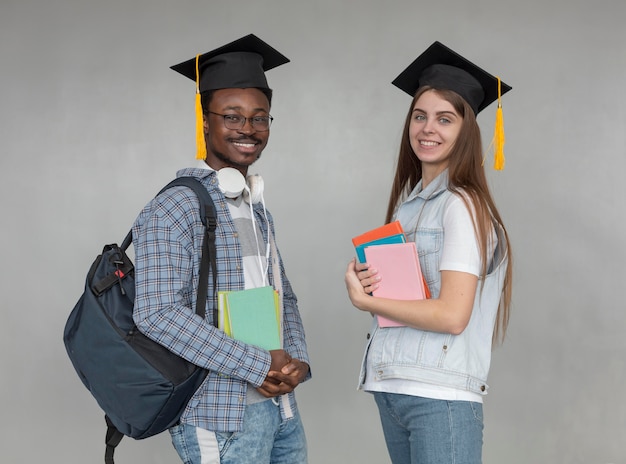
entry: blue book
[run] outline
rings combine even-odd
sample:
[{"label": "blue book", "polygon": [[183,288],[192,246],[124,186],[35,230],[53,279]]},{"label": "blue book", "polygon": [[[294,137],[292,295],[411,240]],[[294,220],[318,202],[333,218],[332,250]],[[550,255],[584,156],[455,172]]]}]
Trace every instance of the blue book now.
[{"label": "blue book", "polygon": [[402,233],[384,237],[360,244],[355,247],[357,258],[360,263],[366,262],[365,253],[364,249],[370,246],[391,244],[404,243],[406,242],[405,235]]}]

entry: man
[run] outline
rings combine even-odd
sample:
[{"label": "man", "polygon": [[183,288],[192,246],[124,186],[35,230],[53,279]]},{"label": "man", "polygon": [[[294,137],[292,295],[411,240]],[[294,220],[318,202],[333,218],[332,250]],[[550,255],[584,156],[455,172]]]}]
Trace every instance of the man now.
[{"label": "man", "polygon": [[260,156],[269,139],[271,92],[263,72],[290,61],[254,35],[250,35],[171,68],[196,81],[202,101],[202,114],[197,113],[200,122],[199,167],[180,170],[177,176],[194,176],[205,185],[215,204],[217,215],[216,241],[218,290],[231,292],[270,285],[278,291],[283,322],[282,349],[266,350],[230,337],[210,323],[217,308],[210,278],[205,320],[194,314],[204,227],[200,221],[198,200],[190,189],[178,186],[162,193],[144,208],[133,227],[136,269],[135,322],[141,331],[176,354],[208,370],[207,378],[186,407],[179,424],[170,429],[174,446],[184,463],[254,463],[297,464],[307,462],[306,439],[295,401],[294,388],[310,377],[309,362],[301,318],[275,242],[272,216],[265,210],[260,177],[248,187],[244,180],[250,167]]}]

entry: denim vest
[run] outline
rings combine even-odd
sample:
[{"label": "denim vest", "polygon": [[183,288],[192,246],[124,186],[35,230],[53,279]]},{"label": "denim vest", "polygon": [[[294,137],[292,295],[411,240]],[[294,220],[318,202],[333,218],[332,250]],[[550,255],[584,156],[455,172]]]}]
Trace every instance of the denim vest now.
[{"label": "denim vest", "polygon": [[[465,330],[459,335],[445,334],[405,327],[380,328],[374,319],[371,335],[367,344],[359,381],[359,389],[363,388],[366,372],[366,365],[370,365],[374,372],[369,373],[377,380],[392,379],[413,380],[486,395],[488,387],[486,381],[491,359],[492,337],[496,316],[508,263],[504,235],[500,228],[496,227],[497,242],[486,277],[478,280],[478,287],[470,320]],[[447,202],[454,194],[447,189],[448,183],[447,171],[445,171],[420,192],[421,182],[397,210],[395,219],[400,220],[408,240],[416,242],[421,267],[433,299],[438,298],[441,284],[439,265],[442,253],[443,237],[443,215]]]}]

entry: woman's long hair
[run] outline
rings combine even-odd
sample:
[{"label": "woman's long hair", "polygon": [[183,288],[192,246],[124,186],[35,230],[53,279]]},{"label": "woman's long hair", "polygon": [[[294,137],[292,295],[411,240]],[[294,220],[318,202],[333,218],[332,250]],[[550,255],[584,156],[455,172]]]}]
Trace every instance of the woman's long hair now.
[{"label": "woman's long hair", "polygon": [[389,200],[386,217],[386,223],[391,221],[397,207],[415,187],[422,177],[421,163],[411,147],[409,131],[414,106],[419,97],[426,91],[434,91],[441,97],[450,103],[462,118],[462,125],[458,136],[451,149],[448,166],[449,190],[459,195],[474,214],[473,220],[482,260],[481,279],[487,275],[488,253],[492,227],[500,227],[505,237],[508,261],[503,290],[499,304],[493,336],[493,343],[503,342],[509,320],[509,313],[511,298],[512,268],[512,258],[508,235],[490,192],[482,163],[482,147],[480,131],[473,111],[464,99],[452,91],[435,89],[425,86],[418,90],[410,106],[405,122],[396,169]]}]

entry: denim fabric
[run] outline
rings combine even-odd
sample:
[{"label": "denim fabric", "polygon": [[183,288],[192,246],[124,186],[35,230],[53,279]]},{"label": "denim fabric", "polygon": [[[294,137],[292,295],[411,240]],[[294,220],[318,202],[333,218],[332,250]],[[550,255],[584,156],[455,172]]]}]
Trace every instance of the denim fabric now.
[{"label": "denim fabric", "polygon": [[393,464],[481,464],[482,460],[483,415],[481,403],[458,401],[436,400],[414,396],[386,393],[374,393],[389,454]]},{"label": "denim fabric", "polygon": [[180,424],[169,429],[173,445],[184,464],[220,464],[220,454],[215,432],[211,432],[188,424]]},{"label": "denim fabric", "polygon": [[[390,379],[414,380],[470,392],[480,395],[487,395],[487,378],[491,360],[492,334],[508,262],[505,237],[499,228],[495,231],[498,240],[487,275],[479,281],[470,321],[464,331],[458,335],[438,333],[406,327],[380,328],[373,319],[371,336],[368,341],[359,380],[359,388],[363,388],[366,376],[379,381]],[[407,239],[415,241],[422,270],[433,298],[439,298],[441,279],[439,265],[443,253],[444,235],[443,221],[448,203],[456,198],[448,189],[447,170],[423,190],[419,191],[421,182],[398,209],[396,215],[407,235]]]},{"label": "denim fabric", "polygon": [[[281,418],[280,410],[276,400],[267,400],[262,402],[248,405],[245,410],[243,429],[238,432],[207,432],[190,425],[182,424],[170,429],[174,447],[185,464],[307,464],[307,448],[304,430],[300,417],[297,412],[293,417],[285,420]],[[215,448],[214,444],[218,445],[219,453]]]}]

